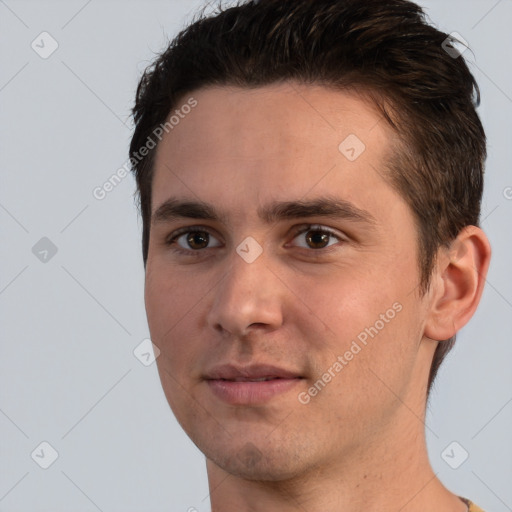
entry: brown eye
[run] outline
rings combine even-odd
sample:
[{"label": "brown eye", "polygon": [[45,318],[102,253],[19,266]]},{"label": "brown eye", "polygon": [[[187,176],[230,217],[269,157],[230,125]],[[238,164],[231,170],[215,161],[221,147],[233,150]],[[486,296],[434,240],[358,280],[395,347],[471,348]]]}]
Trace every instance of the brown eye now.
[{"label": "brown eye", "polygon": [[306,240],[310,247],[316,249],[323,248],[327,246],[329,242],[329,240],[332,235],[323,231],[317,230],[309,230],[306,235]]},{"label": "brown eye", "polygon": [[298,230],[295,234],[294,240],[296,239],[295,245],[305,249],[312,249],[320,251],[338,243],[347,241],[343,234],[320,225],[307,225]]},{"label": "brown eye", "polygon": [[190,232],[186,238],[186,240],[190,248],[195,249],[202,249],[208,246],[209,240],[209,234],[206,232],[195,231],[197,232]]},{"label": "brown eye", "polygon": [[198,227],[196,228],[182,228],[173,233],[170,238],[166,241],[166,245],[171,246],[178,253],[192,255],[195,253],[200,253],[207,249],[221,247],[222,243],[206,229]]}]

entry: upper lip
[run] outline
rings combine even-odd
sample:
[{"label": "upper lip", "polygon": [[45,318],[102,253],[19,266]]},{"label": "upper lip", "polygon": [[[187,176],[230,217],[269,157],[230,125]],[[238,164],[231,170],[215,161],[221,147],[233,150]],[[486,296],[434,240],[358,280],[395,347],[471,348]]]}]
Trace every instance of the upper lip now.
[{"label": "upper lip", "polygon": [[267,377],[272,378],[302,378],[298,373],[280,368],[272,365],[256,364],[245,366],[240,366],[229,364],[223,364],[215,367],[206,373],[205,379],[210,380],[220,379],[229,380],[246,380],[257,379]]}]

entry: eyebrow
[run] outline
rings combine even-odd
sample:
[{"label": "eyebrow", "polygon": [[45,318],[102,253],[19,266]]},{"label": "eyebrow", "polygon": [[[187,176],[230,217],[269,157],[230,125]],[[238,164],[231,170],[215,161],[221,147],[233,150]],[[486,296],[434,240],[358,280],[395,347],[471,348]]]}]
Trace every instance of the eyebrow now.
[{"label": "eyebrow", "polygon": [[[302,200],[278,202],[272,202],[259,208],[257,212],[259,217],[268,225],[278,221],[310,217],[322,217],[336,219],[343,219],[371,225],[377,224],[375,217],[369,212],[359,208],[347,200],[334,197],[320,197],[309,201]],[[176,198],[169,198],[156,209],[151,218],[151,224],[157,224],[169,222],[173,220],[185,218],[217,221],[227,224],[227,214],[217,210],[212,204],[201,201],[180,200]]]}]

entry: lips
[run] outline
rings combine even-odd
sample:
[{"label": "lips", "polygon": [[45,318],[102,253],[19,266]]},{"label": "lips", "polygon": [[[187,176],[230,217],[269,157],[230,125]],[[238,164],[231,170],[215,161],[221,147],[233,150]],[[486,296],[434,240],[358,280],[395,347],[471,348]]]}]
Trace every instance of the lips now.
[{"label": "lips", "polygon": [[238,377],[234,379],[220,379],[223,380],[230,380],[236,382],[259,382],[263,381],[274,380],[279,378],[281,377],[270,376],[266,376],[264,377],[259,378],[247,377]]},{"label": "lips", "polygon": [[216,397],[231,405],[262,405],[278,395],[282,395],[298,385],[304,377],[297,372],[269,365],[252,365],[244,367],[229,365],[223,365],[214,368],[206,374],[205,379],[210,389]]},{"label": "lips", "polygon": [[303,378],[300,374],[296,372],[290,371],[270,365],[255,364],[243,367],[228,364],[219,366],[214,368],[206,374],[206,379],[211,380],[247,381],[259,381],[275,379],[284,379]]}]

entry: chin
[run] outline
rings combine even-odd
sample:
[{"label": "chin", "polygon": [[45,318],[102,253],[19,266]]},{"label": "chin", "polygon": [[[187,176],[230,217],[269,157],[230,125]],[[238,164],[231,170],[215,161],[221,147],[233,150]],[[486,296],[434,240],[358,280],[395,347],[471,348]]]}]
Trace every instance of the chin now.
[{"label": "chin", "polygon": [[270,446],[260,447],[249,441],[241,444],[235,451],[232,444],[229,448],[221,447],[204,449],[204,447],[200,447],[210,463],[214,464],[233,476],[255,481],[282,481],[290,479],[300,474],[305,461],[299,459],[299,453],[290,453],[282,446],[278,448]]}]

